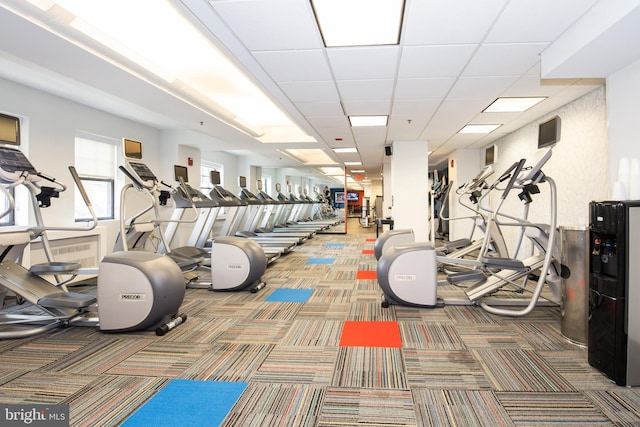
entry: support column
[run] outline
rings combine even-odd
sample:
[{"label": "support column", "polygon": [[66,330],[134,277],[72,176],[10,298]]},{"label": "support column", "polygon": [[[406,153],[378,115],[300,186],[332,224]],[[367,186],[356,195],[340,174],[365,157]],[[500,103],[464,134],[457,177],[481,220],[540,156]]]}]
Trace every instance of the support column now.
[{"label": "support column", "polygon": [[429,206],[428,195],[429,191],[428,178],[428,141],[393,141],[391,164],[392,172],[392,213],[395,228],[410,228],[414,230],[416,241],[427,241],[429,237]]},{"label": "support column", "polygon": [[[458,149],[449,156],[448,163],[448,173],[449,183],[453,185],[450,190],[449,207],[449,217],[453,218],[474,215],[471,211],[458,204],[457,196],[455,193],[455,189],[462,185],[471,181],[478,173],[482,167],[482,158],[483,150],[477,149]],[[474,223],[470,218],[465,220],[450,221],[449,226],[449,240],[455,240],[465,238],[471,238],[471,233]],[[483,236],[478,233],[474,233],[474,238],[479,238]]]}]

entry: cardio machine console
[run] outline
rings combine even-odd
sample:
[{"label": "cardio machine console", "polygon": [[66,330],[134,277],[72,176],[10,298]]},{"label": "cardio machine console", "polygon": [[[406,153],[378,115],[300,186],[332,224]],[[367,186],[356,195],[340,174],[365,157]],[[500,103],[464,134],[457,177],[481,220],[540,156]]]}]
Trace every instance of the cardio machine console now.
[{"label": "cardio machine console", "polygon": [[28,173],[30,175],[37,175],[37,171],[24,154],[19,150],[3,146],[0,146],[0,181],[7,183],[12,183],[17,181],[24,173]]},{"label": "cardio machine console", "polygon": [[140,181],[142,183],[150,187],[159,181],[157,178],[145,163],[129,161],[127,162],[130,167],[130,169]]}]

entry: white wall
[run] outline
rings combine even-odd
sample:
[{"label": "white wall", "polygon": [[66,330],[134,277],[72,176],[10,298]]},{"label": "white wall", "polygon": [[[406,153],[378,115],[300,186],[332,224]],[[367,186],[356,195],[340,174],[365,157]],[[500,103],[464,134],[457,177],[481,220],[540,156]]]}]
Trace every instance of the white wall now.
[{"label": "white wall", "polygon": [[614,74],[607,79],[607,111],[609,123],[609,159],[608,166],[610,171],[608,183],[610,190],[616,178],[620,159],[624,157],[640,158],[640,134],[638,130],[638,125],[640,110],[640,60]]},{"label": "white wall", "polygon": [[[556,181],[558,196],[557,222],[559,226],[588,225],[588,207],[590,201],[606,199],[608,195],[608,162],[607,125],[605,102],[605,88],[599,88],[508,135],[495,142],[498,149],[498,158],[494,166],[497,177],[514,162],[521,158],[534,159],[537,148],[538,124],[555,115],[561,117],[561,139],[553,148],[553,156],[543,169],[545,174]],[[530,206],[529,219],[547,224],[550,218],[548,197],[549,193],[546,184],[540,184],[541,194],[534,195],[534,201]],[[508,213],[521,214],[523,204],[515,197],[510,197],[503,210]],[[513,247],[515,239],[513,232],[505,232],[509,249]],[[495,206],[496,196],[491,199]]]},{"label": "white wall", "polygon": [[[0,110],[21,117],[28,118],[28,133],[25,151],[36,169],[60,180],[73,188],[72,180],[67,167],[73,163],[75,134],[78,130],[119,140],[126,137],[144,142],[143,154],[145,161],[153,171],[159,168],[159,148],[160,132],[156,129],[109,114],[30,88],[0,78]],[[52,207],[43,210],[44,221],[48,224],[62,226],[74,226],[74,191],[67,191],[58,198],[53,200]],[[112,249],[118,229],[118,221],[104,221],[100,224],[107,228],[107,248]],[[16,214],[25,215],[24,209]]]}]

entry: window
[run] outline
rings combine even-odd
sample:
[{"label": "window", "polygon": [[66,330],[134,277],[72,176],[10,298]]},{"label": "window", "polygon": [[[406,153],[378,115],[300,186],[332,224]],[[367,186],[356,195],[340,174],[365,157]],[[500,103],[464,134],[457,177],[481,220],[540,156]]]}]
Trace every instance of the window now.
[{"label": "window", "polygon": [[213,188],[213,184],[211,182],[211,171],[219,171],[221,183],[225,182],[224,181],[223,176],[223,165],[221,164],[210,162],[201,162],[200,181],[200,189],[205,195],[209,195],[209,194]]},{"label": "window", "polygon": [[267,193],[268,195],[273,197],[272,190],[272,177],[268,175],[262,175],[263,187],[263,191]]},{"label": "window", "polygon": [[[4,192],[0,191],[0,214],[7,212],[7,214],[0,218],[0,226],[7,226],[14,225],[14,209],[9,210],[10,205],[9,200],[7,196]],[[10,189],[9,192],[13,198],[14,193],[14,189]]]},{"label": "window", "polygon": [[[119,141],[94,135],[81,134],[75,137],[75,164],[80,179],[88,194],[97,217],[101,220],[114,219],[114,186],[117,164],[117,149]],[[84,204],[83,200],[76,187],[75,192],[75,221],[84,221],[91,218],[88,209]]]}]

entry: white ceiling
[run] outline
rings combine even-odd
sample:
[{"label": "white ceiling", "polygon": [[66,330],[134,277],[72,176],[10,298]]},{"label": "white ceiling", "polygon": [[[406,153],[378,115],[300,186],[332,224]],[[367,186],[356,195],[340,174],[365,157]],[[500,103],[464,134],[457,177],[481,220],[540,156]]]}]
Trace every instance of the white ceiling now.
[{"label": "white ceiling", "polygon": [[[302,128],[318,139],[317,143],[263,144],[215,120],[160,89],[91,54],[0,7],[0,77],[32,86],[114,113],[163,128],[195,130],[209,136],[196,142],[204,152],[224,150],[251,156],[251,163],[261,166],[297,166],[293,160],[283,159],[277,148],[322,148],[338,161],[361,160],[369,178],[378,179],[384,157],[384,146],[399,140],[428,140],[431,166],[442,162],[451,151],[461,148],[480,148],[602,85],[606,75],[587,75],[566,64],[560,79],[541,79],[541,54],[606,5],[611,0],[406,0],[400,45],[396,46],[324,48],[309,0],[173,0],[175,6],[229,53]],[[524,113],[481,113],[498,96],[545,96],[549,98]],[[388,127],[350,129],[346,115],[386,115],[390,115]],[[467,123],[503,125],[489,135],[456,134]],[[333,155],[331,147],[358,147],[358,154]],[[576,65],[584,68],[589,52],[594,63],[593,52],[582,49]],[[598,34],[591,36],[599,53],[611,47],[598,42]],[[17,0],[6,0],[0,6],[22,3]],[[640,55],[634,40],[634,58]],[[632,17],[638,24],[637,12]],[[626,25],[634,29],[640,25]]]}]

